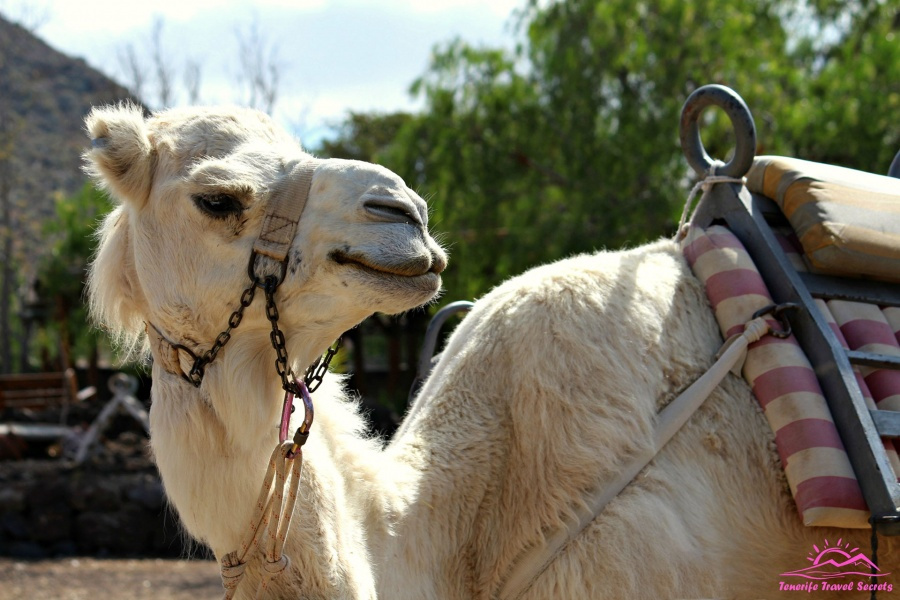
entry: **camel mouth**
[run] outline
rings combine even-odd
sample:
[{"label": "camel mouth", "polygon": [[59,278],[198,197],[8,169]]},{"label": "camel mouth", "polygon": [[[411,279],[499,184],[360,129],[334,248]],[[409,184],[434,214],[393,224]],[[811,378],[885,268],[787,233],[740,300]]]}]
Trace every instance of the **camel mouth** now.
[{"label": "camel mouth", "polygon": [[359,253],[352,253],[342,250],[334,250],[329,254],[329,258],[336,263],[343,266],[351,266],[374,275],[403,277],[408,278],[416,278],[429,275],[438,276],[442,269],[440,263],[428,256],[423,255],[415,259],[396,263],[377,262],[370,257]]}]

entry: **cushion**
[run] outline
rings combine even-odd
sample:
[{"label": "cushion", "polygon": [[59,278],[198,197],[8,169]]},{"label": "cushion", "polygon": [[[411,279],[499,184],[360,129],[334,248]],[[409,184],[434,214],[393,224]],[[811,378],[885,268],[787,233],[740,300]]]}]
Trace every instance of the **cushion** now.
[{"label": "cushion", "polygon": [[864,277],[900,283],[900,179],[791,158],[763,156],[756,158],[747,176],[747,189],[772,199],[779,205],[797,234],[812,272],[842,276]]},{"label": "cushion", "polygon": [[[814,370],[795,338],[791,336],[783,339],[767,336],[749,346],[742,372],[774,432],[774,440],[790,488],[802,520],[805,525],[868,529],[869,511]],[[713,226],[705,230],[691,226],[682,242],[683,253],[696,277],[702,282],[724,338],[741,332],[755,311],[774,302],[751,257],[736,236],[723,226]]]}]

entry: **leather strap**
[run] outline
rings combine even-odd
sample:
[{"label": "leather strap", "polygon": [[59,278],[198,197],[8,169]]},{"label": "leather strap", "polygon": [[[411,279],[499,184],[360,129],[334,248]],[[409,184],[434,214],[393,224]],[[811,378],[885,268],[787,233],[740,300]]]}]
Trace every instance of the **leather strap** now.
[{"label": "leather strap", "polygon": [[316,159],[310,159],[295,164],[275,190],[270,198],[260,234],[253,247],[254,252],[262,254],[280,262],[285,260],[294,238],[298,222],[307,202],[314,172],[323,161]]}]

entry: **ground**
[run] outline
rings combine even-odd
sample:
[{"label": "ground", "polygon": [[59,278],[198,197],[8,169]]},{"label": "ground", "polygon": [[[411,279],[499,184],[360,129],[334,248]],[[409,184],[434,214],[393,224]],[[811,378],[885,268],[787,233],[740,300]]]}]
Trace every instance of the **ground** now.
[{"label": "ground", "polygon": [[57,600],[116,600],[123,597],[132,600],[213,600],[223,597],[217,563],[207,560],[135,559],[117,559],[73,558],[33,561],[22,561],[0,557],[0,600],[15,600],[49,598]]}]

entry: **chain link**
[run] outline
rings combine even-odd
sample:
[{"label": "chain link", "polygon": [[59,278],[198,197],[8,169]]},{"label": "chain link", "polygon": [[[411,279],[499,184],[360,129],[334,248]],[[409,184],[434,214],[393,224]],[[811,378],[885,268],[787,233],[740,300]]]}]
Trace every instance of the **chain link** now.
[{"label": "chain link", "polygon": [[[199,387],[205,373],[205,367],[215,359],[221,349],[230,341],[232,330],[238,327],[242,321],[244,310],[252,304],[257,287],[262,287],[266,298],[265,313],[271,324],[270,341],[276,353],[275,366],[284,390],[296,395],[300,393],[291,367],[290,369],[285,337],[278,324],[279,314],[274,296],[280,281],[276,276],[268,276],[260,286],[257,278],[243,292],[240,299],[240,306],[228,318],[228,328],[217,336],[212,346],[204,353],[195,359],[187,378],[194,386]],[[316,390],[321,384],[331,362],[341,346],[342,339],[338,338],[334,345],[330,347],[324,356],[317,359],[306,371],[304,381],[310,393]]]},{"label": "chain link", "polygon": [[275,277],[271,276],[266,278],[263,287],[266,300],[265,313],[272,326],[272,330],[270,334],[270,341],[276,353],[275,368],[281,379],[283,389],[296,395],[300,393],[294,382],[294,374],[289,365],[285,338],[278,325],[279,314],[274,298],[277,282]]},{"label": "chain link", "polygon": [[232,312],[228,320],[228,328],[217,336],[212,346],[203,354],[195,359],[194,363],[188,375],[188,379],[195,387],[199,387],[202,381],[205,371],[205,367],[215,359],[218,353],[228,342],[231,338],[231,334],[232,330],[239,326],[243,318],[244,310],[252,303],[255,293],[256,286],[254,282],[249,287],[244,290],[241,296],[239,308]]},{"label": "chain link", "polygon": [[314,392],[321,384],[332,360],[339,350],[342,344],[342,337],[339,337],[333,345],[328,349],[323,357],[319,357],[307,370],[304,379],[304,381],[310,393]]},{"label": "chain link", "polygon": [[[282,381],[282,386],[285,391],[296,395],[300,393],[295,381],[296,377],[289,365],[285,338],[278,325],[279,314],[274,297],[277,281],[274,277],[268,277],[265,282],[263,287],[266,298],[266,315],[272,326],[270,337],[272,345],[276,352],[276,370]],[[332,360],[337,353],[342,343],[342,338],[338,338],[334,345],[329,348],[324,356],[317,359],[307,370],[304,377],[304,383],[310,393],[314,392],[321,384]]]}]

